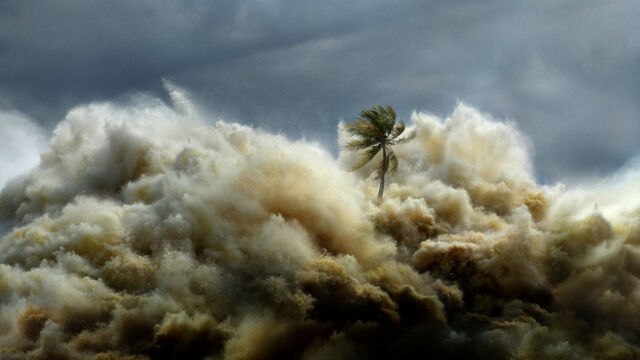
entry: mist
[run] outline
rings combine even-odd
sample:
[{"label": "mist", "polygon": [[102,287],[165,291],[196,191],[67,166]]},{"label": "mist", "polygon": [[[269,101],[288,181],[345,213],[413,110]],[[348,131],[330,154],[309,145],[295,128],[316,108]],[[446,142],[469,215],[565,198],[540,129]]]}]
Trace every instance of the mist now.
[{"label": "mist", "polygon": [[39,152],[45,148],[46,144],[46,132],[38,125],[32,121],[25,115],[14,110],[6,110],[0,109],[0,138],[2,138],[2,142],[0,142],[0,189],[10,179],[23,174],[37,165],[39,161]]},{"label": "mist", "polygon": [[[383,201],[376,202],[377,185],[368,168],[349,173],[357,153],[342,151],[337,159],[320,145],[221,120],[214,122],[180,89],[167,83],[172,104],[147,95],[135,95],[127,103],[101,102],[75,106],[55,129],[46,147],[40,147],[41,131],[26,124],[2,154],[28,159],[3,171],[0,214],[7,228],[0,241],[0,356],[4,359],[135,359],[154,358],[260,359],[283,358],[322,359],[373,358],[555,359],[634,359],[640,357],[640,192],[634,163],[614,175],[582,184],[537,185],[532,168],[533,146],[513,123],[501,121],[460,102],[446,118],[414,111],[408,129],[417,133],[415,140],[395,148],[400,163],[397,173],[388,179]],[[341,146],[349,140],[341,125],[336,131]],[[40,161],[32,162],[34,150]]]}]

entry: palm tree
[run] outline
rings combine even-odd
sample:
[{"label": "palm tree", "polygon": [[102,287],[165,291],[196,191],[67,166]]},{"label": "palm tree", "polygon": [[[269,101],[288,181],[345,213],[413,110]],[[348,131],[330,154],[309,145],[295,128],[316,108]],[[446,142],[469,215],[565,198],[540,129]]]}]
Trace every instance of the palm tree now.
[{"label": "palm tree", "polygon": [[390,146],[408,142],[415,137],[415,132],[404,138],[399,138],[405,129],[405,124],[402,120],[399,125],[396,125],[396,115],[394,109],[389,105],[384,106],[376,105],[369,109],[365,109],[361,110],[360,117],[353,123],[346,124],[345,128],[355,139],[346,144],[344,148],[348,150],[365,150],[360,159],[359,163],[349,171],[353,171],[361,168],[375,157],[382,148],[382,163],[377,172],[376,178],[380,178],[380,184],[378,196],[378,201],[383,197],[385,176],[387,172],[393,173],[397,170],[398,162],[397,157]]}]

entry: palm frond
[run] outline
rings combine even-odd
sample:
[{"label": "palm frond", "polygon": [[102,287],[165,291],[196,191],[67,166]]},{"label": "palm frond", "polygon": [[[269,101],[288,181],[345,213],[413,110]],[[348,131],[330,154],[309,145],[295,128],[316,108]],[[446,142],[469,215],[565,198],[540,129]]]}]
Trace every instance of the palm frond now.
[{"label": "palm frond", "polygon": [[369,109],[362,109],[361,114],[362,120],[372,123],[384,136],[388,136],[391,133],[396,121],[396,114],[392,107],[389,105],[384,106],[380,105],[375,105]]},{"label": "palm frond", "polygon": [[382,116],[378,108],[375,106],[371,109],[365,109],[361,110],[361,114],[362,120],[370,123],[376,127],[381,134],[385,134],[385,124]]},{"label": "palm frond", "polygon": [[385,112],[390,116],[391,120],[392,118],[395,122],[396,118],[396,114],[394,110],[390,105],[386,105],[385,108]]},{"label": "palm frond", "polygon": [[392,131],[396,122],[396,114],[392,107],[390,105],[386,105],[383,109],[383,111],[385,119],[385,135],[389,135]]},{"label": "palm frond", "polygon": [[353,171],[361,168],[366,164],[372,159],[375,157],[375,156],[380,150],[382,146],[383,145],[379,144],[378,145],[370,147],[365,151],[364,152],[360,158],[359,162],[354,167],[349,170]]},{"label": "palm frond", "polygon": [[391,146],[387,147],[388,156],[388,160],[390,165],[387,170],[390,174],[392,174],[396,172],[398,167],[398,161],[397,157],[395,153],[391,148]]},{"label": "palm frond", "polygon": [[[381,132],[386,136],[388,136],[393,126],[394,121],[396,120],[391,118],[391,114],[388,113],[386,108],[381,105],[375,105],[373,108],[374,112],[378,115],[377,121],[380,125]],[[396,114],[393,112],[394,116]]]},{"label": "palm frond", "polygon": [[415,131],[413,131],[406,137],[390,141],[389,142],[390,145],[393,145],[404,144],[414,139],[416,136],[417,135]]},{"label": "palm frond", "polygon": [[376,139],[366,138],[362,138],[360,139],[355,139],[348,142],[344,147],[344,149],[349,150],[360,150],[365,149],[374,145],[378,144],[380,142]]},{"label": "palm frond", "polygon": [[393,127],[393,129],[390,135],[391,140],[392,139],[395,139],[403,133],[405,129],[405,125],[404,121],[401,121],[399,125]]},{"label": "palm frond", "polygon": [[362,119],[358,119],[353,123],[349,123],[345,124],[345,128],[350,134],[355,136],[366,137],[378,138],[382,135],[380,131],[375,125],[368,121]]}]

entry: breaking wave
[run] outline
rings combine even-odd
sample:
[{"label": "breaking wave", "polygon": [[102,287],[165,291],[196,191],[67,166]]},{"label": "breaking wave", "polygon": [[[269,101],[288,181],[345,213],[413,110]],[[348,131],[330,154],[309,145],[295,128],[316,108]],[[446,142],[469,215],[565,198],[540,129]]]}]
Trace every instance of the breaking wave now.
[{"label": "breaking wave", "polygon": [[[497,121],[461,103],[446,120],[418,112],[412,118],[416,139],[395,149],[401,163],[380,204],[376,202],[377,183],[363,172],[349,173],[355,153],[341,153],[337,161],[323,148],[233,123],[207,124],[180,91],[173,87],[174,107],[144,96],[126,105],[102,103],[76,107],[56,129],[39,165],[26,176],[7,183],[0,196],[0,213],[8,228],[0,241],[0,357],[4,359],[131,359],[154,358],[264,359],[277,358],[327,359],[378,358],[551,359],[632,359],[640,357],[640,188],[638,180],[620,177],[583,187],[542,187],[533,180],[528,141],[511,124]],[[342,145],[348,136],[339,130]]]}]

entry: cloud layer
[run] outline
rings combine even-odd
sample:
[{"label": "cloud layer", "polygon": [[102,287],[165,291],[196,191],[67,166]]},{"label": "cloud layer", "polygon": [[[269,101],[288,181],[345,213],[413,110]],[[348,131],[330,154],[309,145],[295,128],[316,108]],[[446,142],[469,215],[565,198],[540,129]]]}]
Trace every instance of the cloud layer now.
[{"label": "cloud layer", "polygon": [[340,119],[351,121],[361,108],[380,103],[393,105],[405,120],[416,107],[447,115],[459,99],[494,115],[516,121],[536,145],[535,173],[545,184],[577,176],[609,173],[640,152],[638,141],[640,110],[640,34],[637,30],[640,3],[634,0],[620,0],[613,3],[591,0],[517,2],[505,0],[469,1],[404,1],[398,4],[379,1],[325,1],[318,3],[283,0],[265,2],[252,0],[167,2],[114,0],[109,2],[63,0],[52,2],[0,2],[0,97],[51,130],[76,103],[110,100],[132,91],[149,91],[163,96],[161,77],[170,79],[192,90],[195,96],[225,118],[299,138],[317,139],[335,154],[335,126]]},{"label": "cloud layer", "polygon": [[590,359],[630,359],[639,357],[640,274],[640,196],[637,182],[618,180],[583,189],[541,188],[533,180],[527,142],[511,124],[497,121],[461,103],[446,120],[418,112],[412,116],[416,139],[396,149],[401,163],[380,204],[376,204],[377,184],[365,173],[347,173],[353,153],[342,153],[338,161],[318,146],[228,122],[207,125],[176,88],[171,95],[181,105],[170,107],[157,99],[139,95],[124,106],[106,102],[75,107],[57,127],[39,165],[26,177],[9,182],[0,195],[0,213],[11,228],[0,240],[0,344],[2,359],[40,358],[101,359],[167,358],[254,359],[281,358],[326,359],[355,358],[401,358],[413,355],[447,358]]}]

